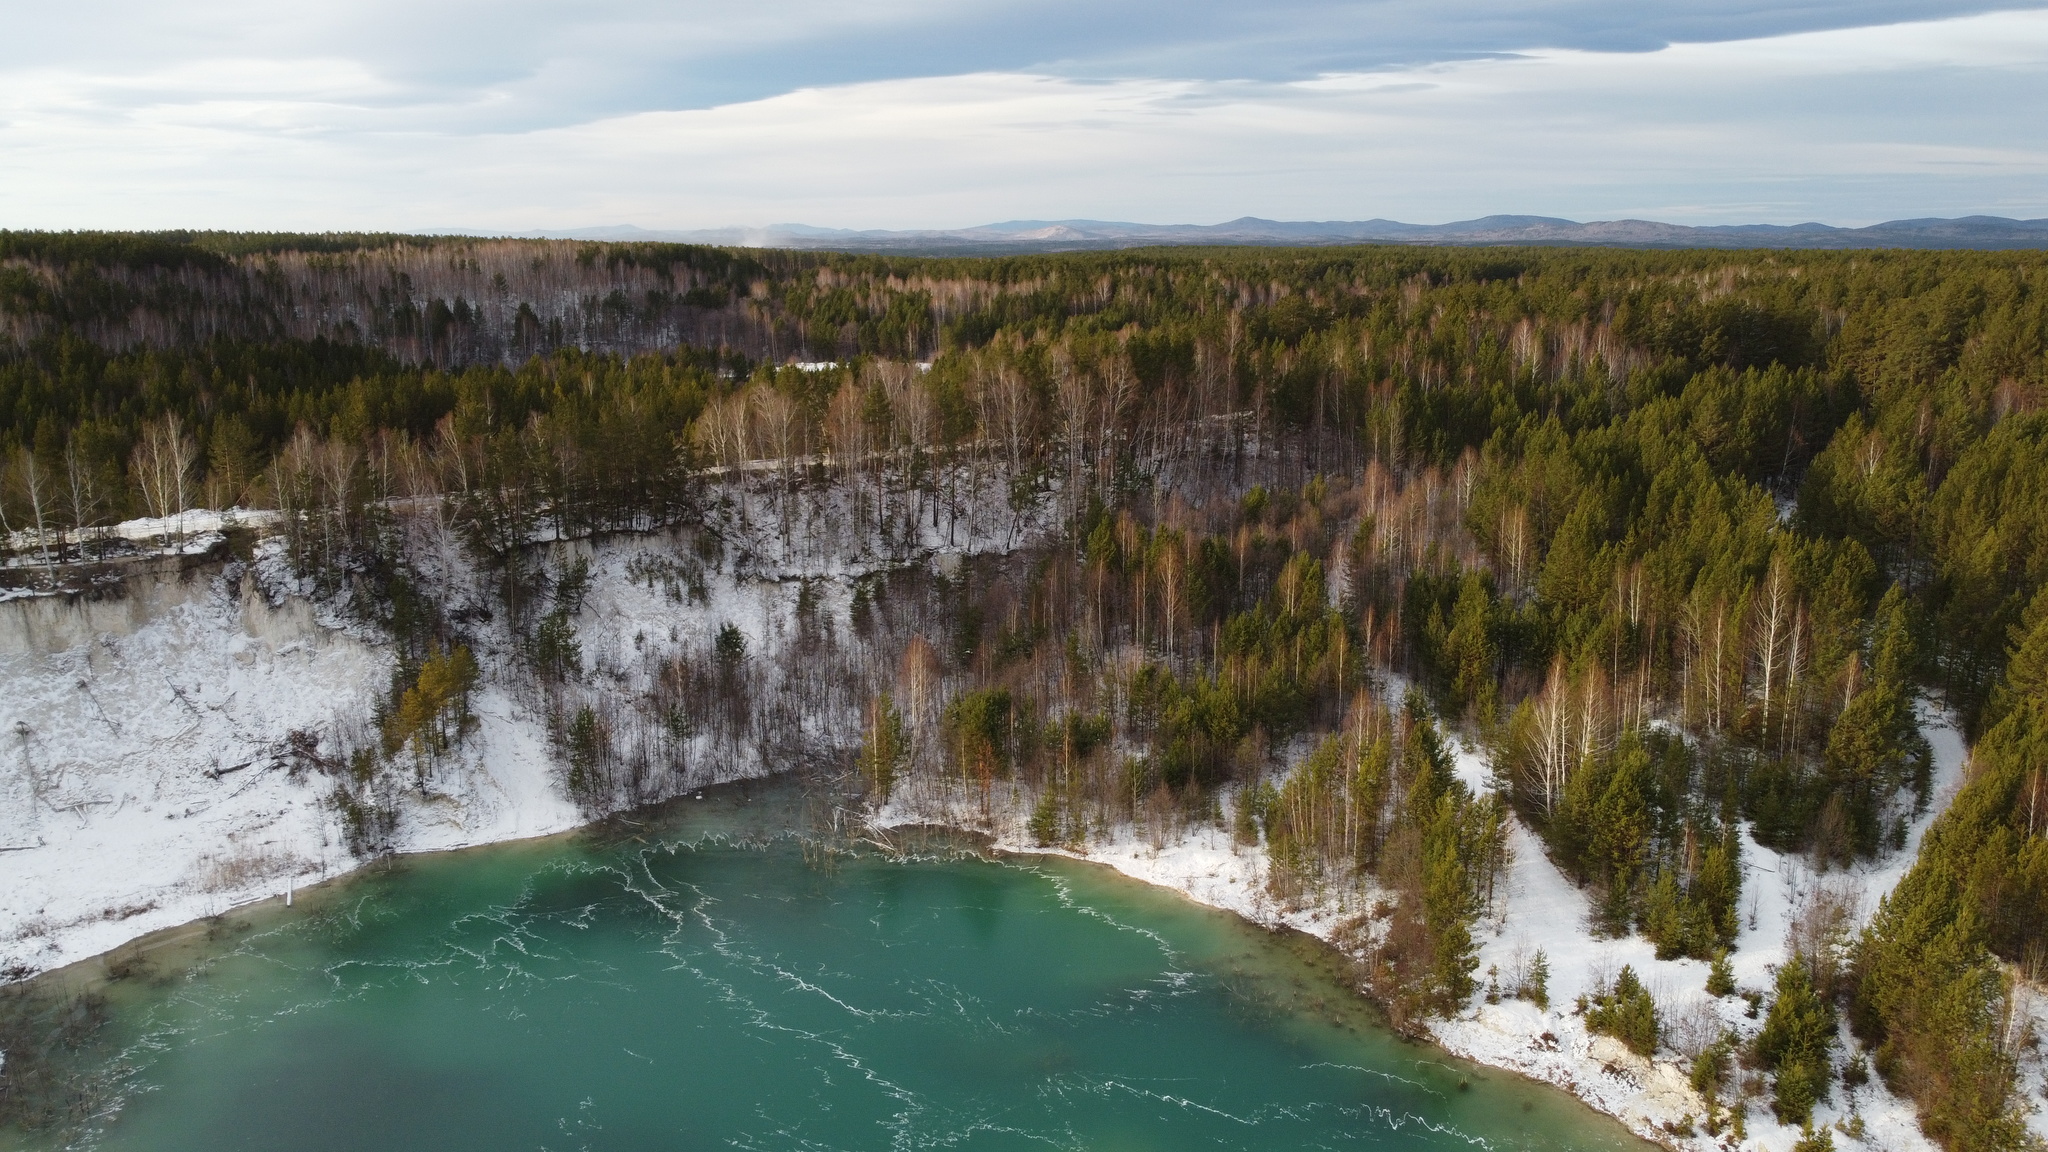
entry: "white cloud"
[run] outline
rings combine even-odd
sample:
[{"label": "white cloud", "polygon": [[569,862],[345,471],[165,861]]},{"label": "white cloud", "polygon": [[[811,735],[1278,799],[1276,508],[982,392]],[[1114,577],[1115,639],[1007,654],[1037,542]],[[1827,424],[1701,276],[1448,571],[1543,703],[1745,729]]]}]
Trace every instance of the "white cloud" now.
[{"label": "white cloud", "polygon": [[1637,214],[1691,222],[1824,219],[1839,222],[1974,211],[2048,215],[2048,12],[2026,11],[1619,53],[1560,50],[1289,81],[1143,79],[1091,82],[1006,71],[812,88],[707,109],[638,112],[519,132],[449,129],[450,117],[513,98],[487,85],[423,94],[341,57],[281,63],[251,57],[100,76],[80,70],[0,71],[0,222],[15,227],[556,228],[620,222],[671,228],[782,221],[873,227],[959,226],[1012,217],[1080,217],[1202,223],[1249,213],[1286,219],[1388,217],[1430,222],[1507,210],[1595,218]]}]

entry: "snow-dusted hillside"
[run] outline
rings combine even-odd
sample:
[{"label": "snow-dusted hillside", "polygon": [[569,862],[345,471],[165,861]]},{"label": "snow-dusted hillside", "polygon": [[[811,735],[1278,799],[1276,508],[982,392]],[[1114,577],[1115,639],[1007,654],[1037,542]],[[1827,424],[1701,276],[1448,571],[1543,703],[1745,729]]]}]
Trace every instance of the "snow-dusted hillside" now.
[{"label": "snow-dusted hillside", "polygon": [[363,717],[390,673],[390,657],[373,638],[322,615],[304,598],[266,595],[261,570],[270,566],[165,563],[134,570],[104,598],[26,597],[0,602],[0,720],[10,745],[0,783],[0,965],[12,975],[52,967],[106,950],[138,934],[204,916],[350,865],[321,802],[324,780],[293,768],[292,732],[320,733]]},{"label": "snow-dusted hillside", "polygon": [[[390,684],[395,658],[384,636],[290,578],[271,543],[249,564],[180,554],[131,567],[122,585],[97,596],[17,596],[0,606],[0,737],[12,740],[0,777],[0,967],[13,977],[80,960],[157,929],[216,914],[355,867],[329,799],[335,757],[374,738],[373,713]],[[958,521],[924,508],[885,533],[863,532],[841,488],[792,493],[770,477],[714,494],[703,527],[546,544],[537,559],[555,573],[581,561],[589,581],[573,619],[584,671],[570,683],[544,689],[492,604],[486,581],[441,525],[423,518],[409,528],[409,561],[465,629],[482,667],[474,730],[398,797],[397,851],[435,850],[567,830],[587,816],[568,796],[547,709],[614,701],[618,753],[646,756],[648,740],[665,740],[653,796],[791,767],[789,757],[840,753],[853,744],[866,687],[849,679],[854,588],[888,570],[954,571],[965,554],[1008,551],[1037,538],[1047,525],[992,501],[970,502]],[[1705,1106],[1689,1086],[1682,1058],[1725,1028],[1747,1037],[1762,1025],[1741,997],[1708,998],[1703,961],[1659,961],[1643,938],[1597,938],[1587,897],[1551,864],[1534,834],[1514,825],[1512,871],[1478,933],[1481,981],[1502,984],[1540,948],[1550,961],[1550,1009],[1481,993],[1458,1017],[1429,1024],[1445,1048],[1474,1060],[1560,1085],[1665,1145],[1700,1150],[1733,1143],[1698,1130]],[[1745,838],[1741,933],[1732,964],[1742,990],[1767,992],[1793,922],[1819,899],[1842,903],[1860,924],[1898,881],[1963,778],[1965,747],[1944,714],[1922,709],[1935,757],[1934,802],[1910,827],[1908,847],[1868,866],[1825,874]],[[1375,894],[1353,891],[1285,905],[1267,891],[1265,851],[1237,843],[1225,828],[1199,826],[1168,834],[1128,828],[1075,854],[1264,924],[1302,930],[1344,947]],[[672,664],[702,660],[724,625],[744,635],[750,657],[749,718],[664,736],[642,703]],[[1653,1063],[1587,1031],[1573,1002],[1631,964],[1658,999],[1668,1046]],[[1861,1121],[1860,1140],[1837,1134],[1837,1147],[1928,1151],[1909,1106],[1873,1081],[1849,1097],[1838,1087],[1816,1123]],[[905,794],[874,821],[878,837],[898,823],[984,824],[982,806]],[[1036,852],[1024,830],[1030,796],[998,798],[992,829],[1004,850]],[[1747,1147],[1786,1152],[1799,1133],[1750,1108]],[[1479,790],[1495,786],[1483,753],[1460,750],[1459,776]],[[2037,1049],[2023,1071],[2037,1095],[2048,1083]],[[2048,1033],[2048,997],[2029,1002],[2036,1028]],[[819,650],[802,617],[838,636]]]},{"label": "snow-dusted hillside", "polygon": [[[357,866],[330,800],[346,752],[374,743],[376,706],[389,689],[396,658],[385,635],[290,576],[276,538],[258,543],[253,563],[186,555],[220,543],[221,516],[197,512],[184,519],[200,537],[86,595],[20,595],[0,606],[0,920],[0,973],[19,978],[106,952],[138,936],[268,898]],[[846,634],[854,581],[884,569],[951,568],[966,554],[1009,551],[1045,527],[996,500],[968,501],[957,516],[908,506],[891,532],[862,532],[839,486],[795,492],[778,480],[757,478],[715,491],[703,527],[543,544],[536,559],[556,572],[581,558],[589,584],[572,618],[585,670],[571,682],[543,691],[485,588],[489,582],[431,515],[407,525],[407,564],[462,627],[482,666],[471,732],[396,794],[395,851],[431,851],[565,831],[587,818],[568,796],[545,708],[608,701],[629,712],[670,661],[700,659],[727,623],[747,637],[752,717],[682,737],[640,798],[664,798],[710,783],[795,767],[786,758],[842,750],[857,740],[863,686],[845,681],[843,664],[800,658],[799,599],[822,628]],[[125,525],[123,535],[154,538],[169,525]],[[634,755],[625,723],[613,741]]]},{"label": "snow-dusted hillside", "polygon": [[[1763,1026],[1740,997],[1711,997],[1704,992],[1709,964],[1694,959],[1657,960],[1653,946],[1641,936],[1604,940],[1593,935],[1591,901],[1550,862],[1537,838],[1518,822],[1513,829],[1513,865],[1504,900],[1479,933],[1481,972],[1509,972],[1540,948],[1550,960],[1550,1011],[1509,998],[1490,1005],[1481,999],[1456,1019],[1435,1022],[1431,1031],[1450,1051],[1560,1085],[1665,1143],[1706,1149],[1722,1143],[1703,1134],[1687,1138],[1674,1134],[1704,1119],[1704,1104],[1688,1085],[1686,1068],[1673,1057],[1697,1050],[1726,1028],[1747,1040]],[[1920,720],[1934,752],[1933,804],[1909,826],[1908,846],[1873,863],[1817,875],[1806,858],[1774,852],[1743,835],[1742,928],[1730,960],[1740,989],[1769,994],[1794,921],[1818,901],[1835,901],[1850,909],[1846,929],[1860,928],[1910,867],[1927,828],[1949,804],[1962,782],[1967,751],[1949,716],[1923,706]],[[1655,1063],[1637,1058],[1613,1039],[1589,1034],[1573,1002],[1611,980],[1623,964],[1632,966],[1657,999],[1669,1050]],[[1910,1104],[1892,1095],[1874,1078],[1851,1096],[1839,1087],[1813,1117],[1816,1128],[1862,1117],[1865,1147],[1907,1152],[1934,1148],[1920,1131]],[[1775,1123],[1767,1108],[1751,1108],[1747,1123],[1750,1146],[1781,1152],[1798,1139],[1799,1131]],[[1485,787],[1490,773],[1478,753],[1460,753],[1462,775]],[[1846,1060],[1850,1042],[1845,1026],[1839,1059]],[[1838,1147],[1854,1144],[1838,1132]]]},{"label": "snow-dusted hillside", "polygon": [[[91,957],[144,933],[226,911],[356,867],[329,801],[334,780],[316,765],[370,739],[373,710],[390,683],[394,655],[377,630],[353,622],[289,578],[269,541],[252,562],[161,563],[137,567],[99,597],[41,596],[0,601],[0,674],[10,749],[0,789],[0,970],[16,976]],[[443,771],[406,799],[395,838],[401,850],[424,851],[557,831],[577,823],[578,813],[558,793],[544,732],[502,683],[486,682],[475,701],[481,724],[461,751],[462,770]]]}]

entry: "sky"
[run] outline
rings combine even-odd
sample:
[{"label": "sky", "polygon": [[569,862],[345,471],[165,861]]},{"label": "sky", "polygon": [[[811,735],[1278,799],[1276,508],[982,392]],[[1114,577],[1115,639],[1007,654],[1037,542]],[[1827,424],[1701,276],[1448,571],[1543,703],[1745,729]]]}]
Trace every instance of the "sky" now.
[{"label": "sky", "polygon": [[1438,223],[1501,212],[1688,223],[1867,223],[1920,216],[2048,216],[2048,8],[1986,7],[1940,0],[1812,1],[1668,0],[871,0],[580,0],[300,0],[86,0],[62,4],[9,0],[0,47],[0,227],[459,230],[525,232],[619,225],[679,229],[791,222],[861,228],[951,228],[1019,218],[1214,223],[1238,217]]}]

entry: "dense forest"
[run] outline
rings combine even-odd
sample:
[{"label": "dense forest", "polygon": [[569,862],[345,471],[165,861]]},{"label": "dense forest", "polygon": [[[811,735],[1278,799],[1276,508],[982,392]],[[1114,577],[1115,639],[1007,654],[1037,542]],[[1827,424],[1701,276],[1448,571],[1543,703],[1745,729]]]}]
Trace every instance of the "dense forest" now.
[{"label": "dense forest", "polygon": [[[1114,826],[1221,822],[1270,853],[1280,895],[1372,884],[1387,894],[1368,974],[1400,1015],[1445,1010],[1475,993],[1471,918],[1490,900],[1511,812],[1595,898],[1603,932],[1644,934],[1663,955],[1721,959],[1736,938],[1741,829],[1822,869],[1899,850],[1908,821],[1934,801],[1921,708],[1950,708],[1975,748],[1966,784],[1861,937],[1818,933],[1779,977],[1766,1028],[1741,1059],[1770,1073],[1775,1108],[1795,1122],[1828,1094],[1838,1013],[1944,1146],[1965,1152],[2024,1148],[2008,990],[2048,966],[2048,257],[2032,253],[1769,253],[1372,249],[1159,251],[961,261],[451,238],[0,234],[0,447],[17,584],[120,558],[106,525],[203,506],[278,509],[295,567],[327,586],[373,583],[406,658],[378,753],[396,761],[460,737],[463,694],[476,675],[458,623],[421,604],[392,523],[430,504],[488,572],[542,679],[568,680],[579,577],[537,542],[703,526],[720,490],[745,489],[792,521],[830,495],[860,529],[903,540],[990,502],[1052,515],[1054,537],[953,575],[876,576],[856,588],[851,635],[817,639],[865,694],[859,773],[871,795],[1025,796],[1041,843],[1079,843]],[[612,778],[630,759],[603,710],[566,706],[558,724],[571,787],[601,811],[633,797]],[[745,689],[745,644],[735,634],[702,669],[676,668],[652,714],[674,717]],[[1588,1019],[1639,1047],[1658,1042],[1627,969]],[[1503,788],[1478,796],[1453,770],[1455,740],[1486,748]],[[1705,1051],[1694,1078],[1710,1098],[1734,1082],[1727,1050]],[[1542,997],[1542,976],[1518,973],[1508,992]]]}]

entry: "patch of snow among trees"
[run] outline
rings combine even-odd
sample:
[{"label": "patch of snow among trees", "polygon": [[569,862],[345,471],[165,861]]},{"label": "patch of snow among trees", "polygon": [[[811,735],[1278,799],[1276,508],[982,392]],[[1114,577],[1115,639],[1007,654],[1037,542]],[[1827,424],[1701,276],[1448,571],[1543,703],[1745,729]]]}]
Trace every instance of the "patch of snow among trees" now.
[{"label": "patch of snow among trees", "polygon": [[2030,1033],[2020,1038],[2025,1042],[2015,1045],[2019,1051],[2020,1092],[2024,1098],[2029,1129],[2038,1140],[2048,1143],[2048,988],[2037,980],[2016,979],[2012,1017],[2009,1026]]},{"label": "patch of snow among trees", "polygon": [[[1565,1087],[1645,1135],[1675,1146],[1711,1148],[1720,1142],[1704,1135],[1681,1137],[1675,1134],[1704,1120],[1704,1101],[1688,1085],[1686,1063],[1726,1029],[1748,1040],[1764,1023],[1740,996],[1712,997],[1705,992],[1709,963],[1690,959],[1659,960],[1651,943],[1639,935],[1607,940],[1594,935],[1591,901],[1546,857],[1540,840],[1517,820],[1513,832],[1513,862],[1504,897],[1479,926],[1480,971],[1508,992],[1493,1004],[1483,994],[1458,1018],[1433,1022],[1431,1031],[1446,1048],[1467,1058],[1517,1071]],[[1845,932],[1858,931],[1911,866],[1923,835],[1961,786],[1967,752],[1949,716],[1923,707],[1920,720],[1935,755],[1933,804],[1910,824],[1906,848],[1845,870],[1817,874],[1805,858],[1763,848],[1744,829],[1740,936],[1729,958],[1740,991],[1769,995],[1777,968],[1788,959],[1787,942],[1800,918],[1825,901],[1846,907]],[[1667,1039],[1655,1062],[1635,1056],[1610,1038],[1589,1033],[1575,1002],[1610,983],[1623,965],[1631,966],[1656,998]],[[1911,1104],[1889,1093],[1875,1077],[1851,1094],[1839,1086],[1814,1113],[1816,1130],[1861,1115],[1867,1147],[1909,1152],[1934,1148],[1918,1127]],[[1549,961],[1549,1010],[1512,998],[1513,979],[1539,948]],[[1783,1152],[1801,1136],[1798,1129],[1776,1123],[1766,1110],[1752,1109],[1746,1123],[1751,1146]],[[1479,776],[1480,756],[1464,750],[1461,775]],[[1857,1050],[1844,1029],[1837,1067]],[[1837,1130],[1838,1147],[1854,1143]]]}]

